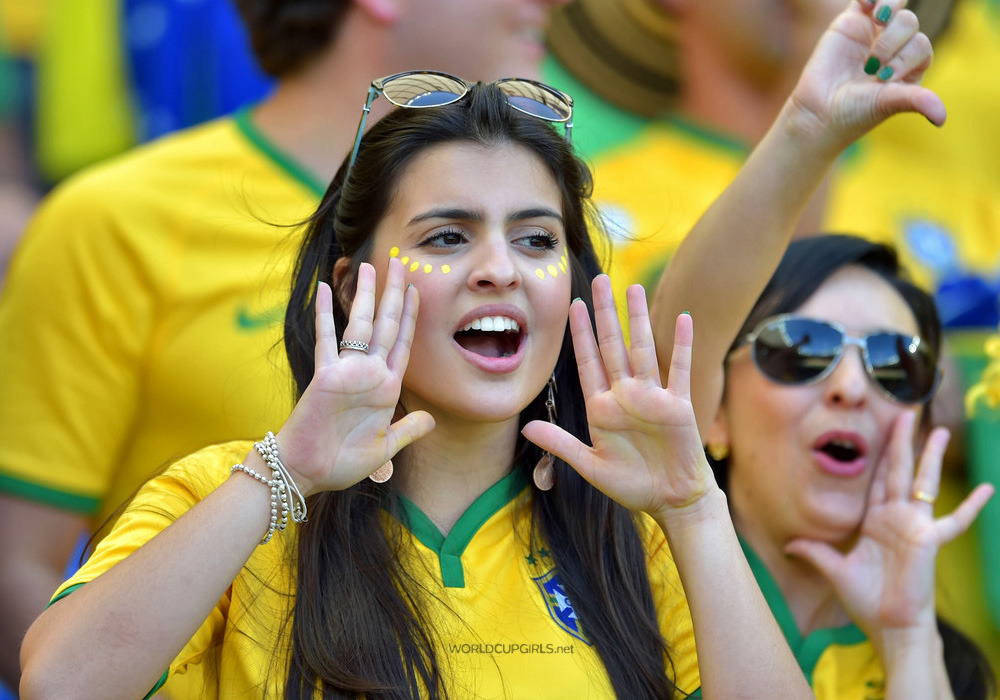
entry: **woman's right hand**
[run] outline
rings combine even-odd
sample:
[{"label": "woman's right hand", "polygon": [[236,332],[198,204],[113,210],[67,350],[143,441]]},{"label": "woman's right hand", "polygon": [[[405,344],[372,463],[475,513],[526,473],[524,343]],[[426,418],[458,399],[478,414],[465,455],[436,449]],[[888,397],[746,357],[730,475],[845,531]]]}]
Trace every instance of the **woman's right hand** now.
[{"label": "woman's right hand", "polygon": [[401,449],[429,433],[434,427],[433,417],[423,411],[415,411],[393,422],[399,399],[402,379],[408,363],[418,308],[418,290],[411,285],[404,289],[403,266],[398,260],[390,259],[384,290],[375,316],[376,294],[376,274],[371,264],[363,263],[359,266],[357,288],[343,340],[369,344],[368,351],[339,347],[334,323],[332,289],[320,281],[316,301],[316,340],[314,377],[277,436],[281,457],[303,494],[344,489],[364,479],[390,459]]},{"label": "woman's right hand", "polygon": [[[819,41],[785,107],[784,116],[791,117],[796,133],[818,138],[825,147],[837,152],[891,115],[906,111],[918,112],[939,127],[944,122],[946,115],[944,104],[934,92],[919,85],[924,72],[931,64],[933,53],[930,41],[919,29],[919,22],[911,11],[904,9],[906,0],[851,0],[849,7],[836,17]],[[890,14],[886,21],[881,20],[887,10]]]},{"label": "woman's right hand", "polygon": [[914,459],[913,444],[916,416],[915,411],[906,411],[894,423],[890,443],[879,463],[869,496],[869,502],[857,540],[849,551],[840,551],[829,543],[802,539],[790,541],[785,551],[811,563],[830,581],[846,610],[876,645],[884,661],[891,652],[894,639],[913,637],[922,629],[935,633],[935,562],[939,548],[967,530],[994,492],[993,485],[980,484],[950,513],[935,518],[933,502],[939,490],[942,460],[949,436],[946,430],[938,428],[930,432],[919,460]]}]

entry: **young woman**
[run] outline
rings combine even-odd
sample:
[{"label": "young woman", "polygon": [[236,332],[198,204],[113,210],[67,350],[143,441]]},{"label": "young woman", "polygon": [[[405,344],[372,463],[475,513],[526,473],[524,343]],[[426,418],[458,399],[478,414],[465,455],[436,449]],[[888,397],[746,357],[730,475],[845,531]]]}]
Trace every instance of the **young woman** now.
[{"label": "young woman", "polygon": [[[746,565],[721,492],[705,459],[689,399],[690,317],[678,316],[673,365],[662,388],[642,288],[629,289],[631,348],[624,343],[608,281],[599,271],[584,223],[589,174],[550,123],[572,118],[569,98],[538,84],[518,80],[471,86],[442,74],[401,74],[374,82],[368,103],[380,92],[402,106],[432,108],[396,110],[366,133],[330,187],[304,241],[286,321],[286,346],[301,398],[276,437],[209,448],[174,465],[146,486],[98,550],[30,630],[23,647],[22,697],[135,697],[156,686],[158,677],[179,678],[205,696],[364,697],[668,697],[702,688],[705,697],[808,697],[809,689]],[[750,183],[703,226],[737,226],[743,197],[774,197],[769,209],[796,209],[795,197],[776,196],[803,168],[824,170],[842,146],[891,113],[913,109],[940,123],[945,115],[939,100],[906,80],[878,81],[862,72],[864,53],[885,36],[907,75],[930,60],[929,46],[905,12],[886,24],[873,19],[875,7],[851,5],[815,56],[769,139],[748,166]]]}]

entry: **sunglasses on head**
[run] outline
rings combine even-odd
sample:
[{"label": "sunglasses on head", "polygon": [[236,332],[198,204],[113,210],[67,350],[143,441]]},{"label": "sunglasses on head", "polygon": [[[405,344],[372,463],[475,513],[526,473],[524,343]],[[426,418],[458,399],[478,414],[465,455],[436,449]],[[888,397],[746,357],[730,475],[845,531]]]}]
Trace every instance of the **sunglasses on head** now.
[{"label": "sunglasses on head", "polygon": [[940,378],[935,353],[920,337],[892,332],[874,332],[861,337],[847,335],[846,329],[837,323],[784,314],[766,319],[744,339],[750,345],[753,362],[765,376],[779,384],[798,385],[819,382],[831,374],[845,353],[847,345],[855,345],[860,348],[866,373],[884,395],[900,403],[911,404],[924,403],[932,397]]},{"label": "sunglasses on head", "polygon": [[[394,105],[406,108],[425,108],[443,106],[457,102],[467,94],[472,84],[462,79],[445,73],[433,71],[409,71],[377,79],[371,84],[347,167],[348,174],[356,159],[372,102],[381,93]],[[492,83],[505,95],[509,105],[519,111],[545,121],[565,124],[565,140],[571,141],[573,101],[569,95],[537,81],[519,78],[505,78]]]}]

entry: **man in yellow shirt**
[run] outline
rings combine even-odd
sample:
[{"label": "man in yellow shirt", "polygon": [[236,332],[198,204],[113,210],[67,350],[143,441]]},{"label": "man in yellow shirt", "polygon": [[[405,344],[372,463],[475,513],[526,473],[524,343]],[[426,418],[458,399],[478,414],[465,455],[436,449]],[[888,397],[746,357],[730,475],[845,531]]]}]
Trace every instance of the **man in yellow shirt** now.
[{"label": "man in yellow shirt", "polygon": [[170,136],[70,178],[47,199],[28,229],[0,296],[0,613],[0,676],[16,686],[20,637],[62,580],[65,564],[80,534],[96,527],[166,463],[208,443],[253,436],[282,422],[291,408],[291,380],[278,340],[297,242],[294,225],[308,217],[349,148],[358,124],[357,99],[375,77],[418,67],[450,71],[475,80],[537,73],[548,9],[559,0],[461,3],[421,0],[400,6],[360,1],[334,3],[274,0],[238,3],[261,66],[280,82],[271,96],[251,110]]}]

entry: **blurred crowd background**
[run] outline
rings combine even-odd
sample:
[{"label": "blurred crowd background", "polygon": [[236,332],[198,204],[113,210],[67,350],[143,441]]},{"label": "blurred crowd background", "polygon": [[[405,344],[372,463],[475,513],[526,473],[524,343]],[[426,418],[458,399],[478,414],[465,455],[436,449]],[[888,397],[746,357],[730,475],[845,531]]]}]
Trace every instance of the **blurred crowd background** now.
[{"label": "blurred crowd background", "polygon": [[[81,170],[168,133],[230,113],[265,96],[273,84],[256,66],[232,0],[0,0],[0,299],[3,272],[17,253],[17,240],[36,205],[52,188]],[[936,293],[953,357],[952,397],[961,397],[976,383],[990,360],[986,342],[1000,324],[1000,81],[1000,0],[920,0],[916,6],[924,27],[935,34],[935,61],[923,82],[941,95],[950,112],[947,124],[938,131],[917,116],[897,118],[875,130],[865,147],[893,165],[877,188],[888,197],[898,190],[929,201],[951,198],[962,210],[961,231],[929,214],[904,222],[903,257],[916,278]],[[616,174],[633,168],[627,149],[664,124],[736,155],[736,164],[755,137],[752,127],[727,129],[726,137],[680,118],[674,93],[681,73],[678,29],[662,9],[685,4],[650,0],[578,0],[555,11],[543,79],[578,98],[575,139],[596,170],[598,203],[611,228],[635,224],[616,202]],[[944,550],[939,559],[939,610],[979,642],[1000,674],[1000,499],[994,498],[972,531]],[[940,503],[954,506],[974,483],[987,480],[1000,485],[1000,410],[980,402],[973,414],[962,410],[960,399],[942,414],[958,430]],[[883,207],[870,184],[835,194],[842,209]],[[674,167],[676,178],[702,177],[680,161]],[[851,225],[851,218],[827,217],[826,225]],[[363,94],[344,96],[360,104]]]}]

